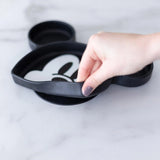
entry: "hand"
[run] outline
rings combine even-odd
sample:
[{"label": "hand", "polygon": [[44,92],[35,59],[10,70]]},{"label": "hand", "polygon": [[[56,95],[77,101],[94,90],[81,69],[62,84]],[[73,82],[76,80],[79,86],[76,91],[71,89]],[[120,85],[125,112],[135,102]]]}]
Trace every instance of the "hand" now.
[{"label": "hand", "polygon": [[[79,68],[77,80],[78,82],[85,81],[82,89],[82,93],[87,96],[98,86],[103,82],[108,79],[115,76],[131,74],[136,72],[142,69],[146,65],[150,63],[157,58],[151,54],[153,49],[155,52],[156,50],[152,42],[153,36],[149,35],[132,34],[118,33],[108,33],[102,32],[91,36],[88,43],[87,47],[82,57]],[[160,45],[160,40],[159,43]]]}]

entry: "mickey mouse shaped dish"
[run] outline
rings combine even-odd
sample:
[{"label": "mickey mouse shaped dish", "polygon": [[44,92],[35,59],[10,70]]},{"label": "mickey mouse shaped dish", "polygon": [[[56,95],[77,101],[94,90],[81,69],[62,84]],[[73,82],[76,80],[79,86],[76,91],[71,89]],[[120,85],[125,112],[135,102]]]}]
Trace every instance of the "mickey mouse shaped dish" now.
[{"label": "mickey mouse shaped dish", "polygon": [[[75,33],[73,27],[66,23],[57,21],[47,21],[49,22],[44,22],[37,25],[32,28],[29,33],[29,44],[33,50],[18,62],[12,70],[12,76],[15,82],[20,85],[29,88],[33,90],[42,98],[53,103],[60,104],[69,105],[82,103],[87,101],[93,98],[108,88],[111,83],[129,87],[136,87],[144,84],[150,79],[152,72],[153,68],[153,64],[148,65],[142,70],[136,73],[131,75],[115,77],[107,80],[103,83],[88,97],[83,96],[81,91],[83,82],[76,82],[76,79],[80,60],[85,49],[87,45],[80,43],[74,42],[75,38]],[[55,40],[57,36],[57,41]]]}]

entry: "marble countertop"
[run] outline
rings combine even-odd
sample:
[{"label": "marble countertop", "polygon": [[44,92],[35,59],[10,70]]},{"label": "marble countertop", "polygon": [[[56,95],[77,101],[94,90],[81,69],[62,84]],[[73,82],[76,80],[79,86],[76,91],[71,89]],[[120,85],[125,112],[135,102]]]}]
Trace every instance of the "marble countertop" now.
[{"label": "marble countertop", "polygon": [[47,20],[62,20],[72,24],[76,29],[78,41],[86,43],[89,37],[94,33],[101,31],[144,33],[160,32],[160,23],[159,19],[160,13],[160,0],[136,0],[132,1],[126,0],[117,1],[101,0],[96,1],[88,0],[83,0],[79,1],[73,0],[44,0],[0,0],[0,11],[0,159],[5,160],[88,160],[153,160],[160,160],[160,63],[156,61],[152,78],[147,84],[137,88],[129,88],[113,85],[103,93],[87,103],[73,106],[60,106],[46,102],[41,99],[32,91],[14,84],[10,74],[12,68],[16,62],[30,51],[27,40],[27,33],[30,27],[39,22]]}]

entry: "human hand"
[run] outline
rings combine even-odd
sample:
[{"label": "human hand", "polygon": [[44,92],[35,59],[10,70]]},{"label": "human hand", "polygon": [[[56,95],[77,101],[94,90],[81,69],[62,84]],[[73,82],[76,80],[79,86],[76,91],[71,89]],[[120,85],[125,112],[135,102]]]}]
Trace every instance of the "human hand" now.
[{"label": "human hand", "polygon": [[152,42],[153,36],[149,35],[132,34],[120,33],[112,33],[102,32],[91,36],[88,43],[87,47],[82,57],[79,68],[77,80],[78,82],[85,81],[82,89],[82,93],[87,96],[97,87],[103,82],[108,79],[115,76],[126,75],[131,74],[143,69],[143,67],[152,62],[157,58],[151,54],[153,49],[156,53],[156,50]]}]

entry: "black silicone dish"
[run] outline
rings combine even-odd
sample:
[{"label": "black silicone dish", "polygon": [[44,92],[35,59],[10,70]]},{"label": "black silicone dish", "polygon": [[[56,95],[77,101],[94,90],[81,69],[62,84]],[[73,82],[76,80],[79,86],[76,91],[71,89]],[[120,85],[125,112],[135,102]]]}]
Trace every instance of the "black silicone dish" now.
[{"label": "black silicone dish", "polygon": [[12,74],[14,81],[18,84],[31,89],[35,91],[40,97],[46,100],[54,103],[63,104],[76,104],[84,102],[96,96],[103,91],[108,88],[108,86],[112,83],[113,83],[129,87],[134,87],[139,86],[145,83],[150,79],[153,67],[153,64],[147,65],[144,69],[137,73],[132,75],[125,76],[115,77],[106,81],[102,84],[88,97],[84,97],[81,91],[83,83],[73,82],[69,82],[64,79],[66,78],[58,80],[48,79],[48,81],[34,81],[28,80],[24,78],[27,73],[31,71],[36,70],[42,71],[45,66],[53,59],[61,55],[76,55],[79,59],[80,60],[86,46],[85,44],[77,43],[60,42],[60,43],[53,44],[47,45],[45,46],[32,51],[19,61],[13,69]]},{"label": "black silicone dish", "polygon": [[61,41],[75,41],[75,31],[73,27],[67,23],[59,21],[47,21],[38,24],[32,27],[29,32],[28,35],[29,44],[32,50],[50,43],[55,43]]},{"label": "black silicone dish", "polygon": [[[66,23],[58,21],[48,21],[36,25],[30,30],[28,35],[29,39],[29,45],[33,50],[19,61],[12,70],[12,76],[15,82],[20,85],[33,90],[43,99],[53,103],[66,105],[70,105],[82,103],[87,101],[93,98],[108,88],[110,84],[116,84],[128,87],[136,87],[145,84],[151,77],[153,68],[153,64],[150,64],[137,73],[131,75],[121,76],[115,77],[107,80],[98,87],[92,94],[87,97],[83,96],[82,91],[83,82],[76,82],[78,67],[80,61],[83,53],[87,45],[80,43],[74,42],[75,38],[75,32],[72,26]],[[46,79],[40,79],[43,77],[36,77],[39,73],[43,73],[44,71]],[[27,75],[33,75],[38,79],[30,79]]]},{"label": "black silicone dish", "polygon": [[[65,80],[65,75],[62,74],[64,73],[59,73],[57,77],[60,75],[63,76],[61,79],[56,79],[56,80],[52,78],[47,81],[34,81],[28,80],[24,78],[28,72],[37,70],[38,71],[42,71],[45,66],[52,60],[57,57],[61,55],[76,55],[78,58],[80,60],[85,49],[86,45],[81,43],[80,43],[59,42],[61,43],[52,44],[48,45],[45,46],[32,51],[19,61],[14,68],[13,67],[12,74],[13,78],[16,83],[23,86],[34,90],[41,97],[46,100],[54,103],[63,104],[76,104],[84,102],[94,97],[104,90],[110,85],[111,81],[111,79],[106,81],[101,85],[88,97],[83,96],[81,92],[81,90],[83,83],[73,82],[69,82]],[[51,75],[53,75],[52,72]],[[77,76],[76,74],[75,77]],[[72,77],[67,77],[70,78]]]}]

